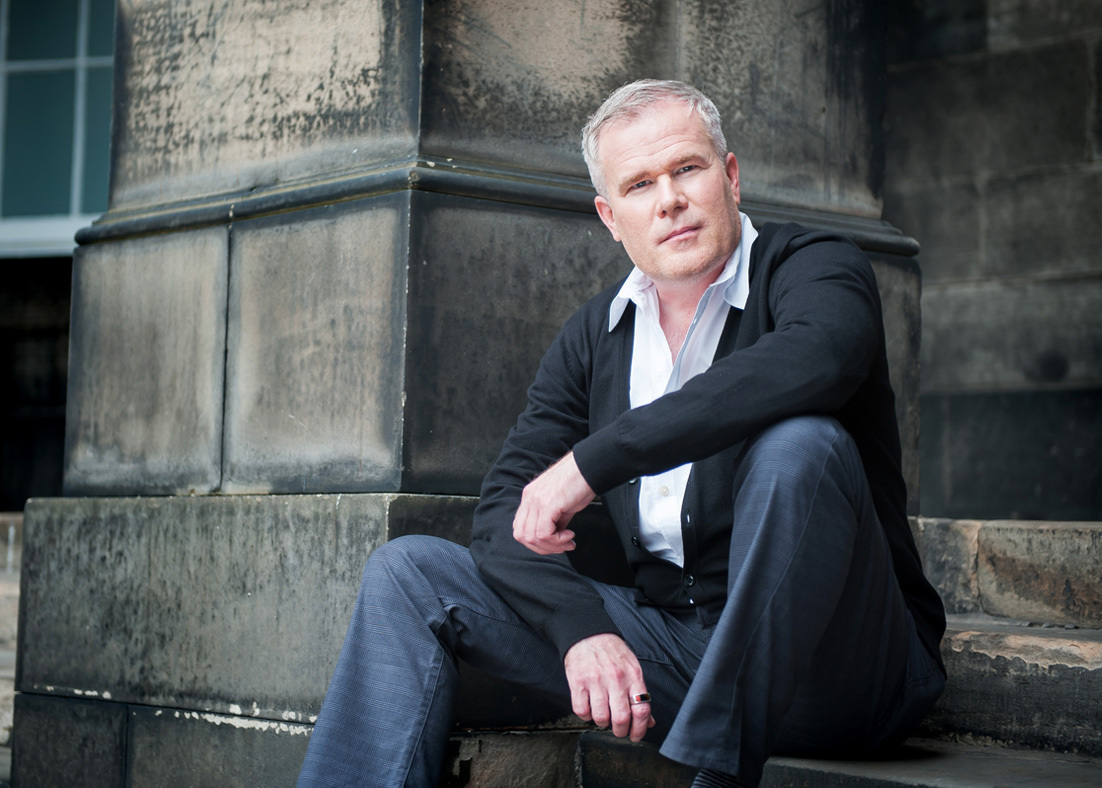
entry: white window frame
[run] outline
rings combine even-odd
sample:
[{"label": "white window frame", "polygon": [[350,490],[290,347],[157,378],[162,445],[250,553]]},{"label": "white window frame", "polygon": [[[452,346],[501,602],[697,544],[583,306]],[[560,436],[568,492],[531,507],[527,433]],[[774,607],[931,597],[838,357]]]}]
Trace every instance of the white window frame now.
[{"label": "white window frame", "polygon": [[92,57],[88,55],[88,31],[91,13],[91,0],[78,0],[78,15],[76,56],[72,58],[7,62],[10,0],[0,0],[0,179],[3,173],[3,153],[7,79],[9,74],[73,69],[75,76],[74,103],[74,129],[71,154],[72,160],[69,213],[37,217],[0,217],[0,258],[71,255],[76,245],[73,237],[78,230],[91,224],[99,215],[80,213],[84,163],[85,117],[88,69],[113,65],[113,55]]}]

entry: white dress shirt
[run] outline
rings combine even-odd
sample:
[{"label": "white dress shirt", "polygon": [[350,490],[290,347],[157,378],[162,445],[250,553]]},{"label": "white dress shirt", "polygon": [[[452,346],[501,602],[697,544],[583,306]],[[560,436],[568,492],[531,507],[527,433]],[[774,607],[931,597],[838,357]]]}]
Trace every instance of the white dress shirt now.
[{"label": "white dress shirt", "polygon": [[[634,408],[646,405],[666,393],[680,389],[685,382],[711,366],[726,320],[729,306],[743,310],[748,296],[750,248],[758,234],[748,218],[740,212],[742,238],[718,278],[705,292],[698,303],[695,315],[676,359],[672,358],[667,340],[660,326],[657,293],[653,281],[636,267],[627,278],[610,307],[609,331],[615,329],[629,302],[635,304],[634,344],[630,377],[630,406]],[[641,478],[639,495],[640,539],[647,551],[679,566],[685,565],[680,513],[691,466],[686,464],[656,475]]]}]

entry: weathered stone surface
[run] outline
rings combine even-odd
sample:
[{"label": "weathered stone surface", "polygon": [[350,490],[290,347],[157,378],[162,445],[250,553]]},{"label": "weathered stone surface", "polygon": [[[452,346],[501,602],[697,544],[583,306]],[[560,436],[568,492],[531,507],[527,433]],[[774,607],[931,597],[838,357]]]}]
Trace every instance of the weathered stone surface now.
[{"label": "weathered stone surface", "polygon": [[617,738],[609,732],[592,732],[582,733],[577,745],[578,785],[584,788],[632,788],[644,784],[658,788],[677,788],[690,785],[695,777],[697,770],[670,760],[662,756],[655,745],[648,743],[634,743]]},{"label": "weathered stone surface", "polygon": [[125,751],[127,731],[126,706],[121,704],[57,698],[23,694],[16,696],[12,762],[12,785],[22,788],[42,786],[79,786],[83,788],[122,788],[126,783]]},{"label": "weathered stone surface", "polygon": [[116,33],[116,92],[113,128],[110,207],[114,211],[226,192],[237,192],[394,159],[414,152],[417,134],[420,6],[391,0],[366,3],[343,0],[299,0],[260,4],[237,0],[122,0],[118,6]]},{"label": "weathered stone surface", "polygon": [[890,379],[896,399],[896,415],[900,431],[903,476],[908,488],[907,512],[911,514],[919,514],[919,445],[920,423],[919,399],[920,371],[918,362],[921,331],[920,293],[920,273],[914,261],[903,257],[873,253],[872,259],[882,303],[885,334]]},{"label": "weathered stone surface", "polygon": [[[149,499],[53,499],[30,502],[25,514],[22,607],[21,657],[20,691],[138,703],[286,721],[309,721],[317,713],[342,643],[364,563],[374,547],[389,538],[389,511],[402,499],[386,495],[337,495],[329,496],[246,496]],[[434,513],[423,518],[428,529],[442,523],[470,522],[472,499],[438,498],[398,503],[403,532],[421,508]]]},{"label": "weathered stone surface", "polygon": [[767,764],[761,788],[972,788],[992,786],[999,788],[1024,788],[1041,784],[1049,788],[1094,788],[1102,761],[1090,757],[1011,750],[995,746],[979,746],[918,738],[912,738],[899,748],[859,760],[840,760],[785,757],[771,759]]},{"label": "weathered stone surface", "polygon": [[180,493],[209,491],[219,486],[227,277],[227,235],[223,227],[79,248],[74,265],[72,320],[68,387],[64,483],[67,494]]},{"label": "weathered stone surface", "polygon": [[955,614],[980,612],[980,599],[977,575],[977,536],[983,525],[980,521],[935,519],[923,517],[912,520],[912,528],[920,554],[925,575],[938,591],[948,613]]},{"label": "weathered stone surface", "polygon": [[527,788],[537,785],[541,788],[574,788],[574,755],[578,740],[577,732],[554,732],[546,731],[537,733],[459,734],[452,737],[441,783],[442,788]]},{"label": "weathered stone surface", "polygon": [[927,285],[943,281],[975,278],[982,266],[982,232],[981,213],[983,205],[978,186],[974,182],[905,184],[896,182],[886,186],[884,197],[884,215],[904,232],[919,238],[922,248],[918,260],[921,267],[923,283]]},{"label": "weathered stone surface", "polygon": [[953,0],[953,2],[897,2],[888,6],[888,59],[890,64],[921,61],[974,52],[985,47],[987,40],[987,0]]},{"label": "weathered stone surface", "polygon": [[[1090,76],[1086,67],[1088,53],[1084,42],[1063,42],[1054,46],[907,66],[893,74],[886,121],[886,144],[893,153],[886,158],[885,183],[943,183],[948,179],[988,173],[1011,172],[1042,165],[1081,164],[1087,151],[1084,131],[1088,126],[1087,109],[1090,105]],[[937,118],[936,133],[931,133],[930,118]],[[907,228],[908,232],[918,233],[918,228]]]},{"label": "weathered stone surface", "polygon": [[[877,753],[874,757],[850,760],[774,756],[766,764],[760,788],[976,788],[983,785],[1010,788],[1043,785],[1049,788],[1095,788],[1102,761],[1089,757],[1013,751],[998,747],[982,747],[914,738],[901,747]],[[691,783],[696,771],[664,759],[652,745],[626,743],[600,731],[582,734],[578,745],[579,788],[683,788]]]},{"label": "weathered stone surface", "polygon": [[567,318],[588,299],[630,272],[630,260],[595,216],[418,192],[413,201],[413,236],[410,248],[405,403],[407,417],[403,457],[403,489],[410,491],[477,494],[485,473],[526,402],[526,393],[540,360]]},{"label": "weathered stone surface", "polygon": [[967,518],[976,517],[1071,520],[1102,520],[1102,491],[1098,474],[1102,464],[1102,389],[1079,391],[1041,391],[923,397],[921,447],[923,474],[921,511],[929,516]]},{"label": "weathered stone surface", "polygon": [[168,709],[131,706],[129,710],[129,740],[126,755],[128,788],[187,788],[203,786],[263,786],[273,788],[294,786],[303,761],[312,727],[301,724]]},{"label": "weathered stone surface", "polygon": [[230,492],[275,492],[382,491],[398,489],[401,474],[404,407],[404,359],[408,233],[408,194],[391,195],[235,224],[230,282],[223,490]]},{"label": "weathered stone surface", "polygon": [[695,0],[680,4],[678,39],[678,74],[713,98],[723,115],[728,145],[740,158],[743,194],[746,198],[819,207],[879,218],[882,177],[882,134],[880,122],[884,99],[883,19],[872,4],[854,2],[794,7],[784,4],[714,3]]},{"label": "weathered stone surface", "polygon": [[978,533],[978,585],[985,612],[1010,618],[1102,629],[1102,588],[1099,584],[1100,556],[1102,552],[1102,523],[1004,522],[988,522]]},{"label": "weathered stone surface", "polygon": [[1073,35],[1088,35],[1102,30],[1102,7],[1094,0],[987,0],[989,43],[992,48],[1010,48]]},{"label": "weathered stone surface", "polygon": [[1102,695],[1102,632],[1095,630],[1070,630],[1017,627],[954,620],[941,647],[949,677],[945,692],[923,726],[937,733],[971,734],[1017,745],[1102,756],[1102,705],[1095,700]]},{"label": "weathered stone surface", "polygon": [[580,154],[580,128],[612,89],[641,76],[672,76],[675,56],[671,34],[676,27],[674,4],[629,0],[599,0],[584,4],[523,2],[503,3],[498,0],[430,1],[424,6],[424,37],[425,77],[422,113],[422,152],[586,177]]},{"label": "weathered stone surface", "polygon": [[1058,384],[1064,387],[1095,387],[1102,384],[1102,310],[1098,309],[1102,283],[1095,279],[1080,281],[1074,279],[1047,281],[994,281],[927,287],[923,296],[924,317],[922,335],[923,394],[1036,388]]},{"label": "weathered stone surface", "polygon": [[[1086,168],[1066,171],[1027,173],[991,179],[985,188],[983,225],[983,252],[981,274],[998,277],[1021,275],[1070,274],[1099,270],[1098,250],[1102,244],[1102,223],[1097,221],[1097,209],[1102,203],[1102,172]],[[1097,304],[1102,298],[1102,284],[1095,280],[1075,284],[1094,294]]]}]

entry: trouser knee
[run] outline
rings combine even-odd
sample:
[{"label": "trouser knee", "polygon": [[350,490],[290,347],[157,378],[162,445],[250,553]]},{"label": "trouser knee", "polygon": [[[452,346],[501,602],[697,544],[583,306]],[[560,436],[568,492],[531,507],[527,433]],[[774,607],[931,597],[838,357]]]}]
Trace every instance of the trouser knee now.
[{"label": "trouser knee", "polygon": [[766,464],[786,474],[795,475],[812,474],[817,476],[829,464],[849,460],[856,456],[856,448],[850,436],[837,420],[832,417],[821,415],[802,415],[780,421],[762,430],[754,439],[748,451],[748,455],[755,465]]}]

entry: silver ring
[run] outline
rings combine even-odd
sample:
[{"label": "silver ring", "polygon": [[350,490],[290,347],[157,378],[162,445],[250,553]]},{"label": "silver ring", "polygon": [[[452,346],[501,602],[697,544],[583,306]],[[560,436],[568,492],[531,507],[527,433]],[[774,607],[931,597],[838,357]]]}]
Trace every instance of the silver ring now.
[{"label": "silver ring", "polygon": [[651,699],[650,693],[641,693],[630,696],[630,705],[638,705],[644,703],[649,703]]}]

